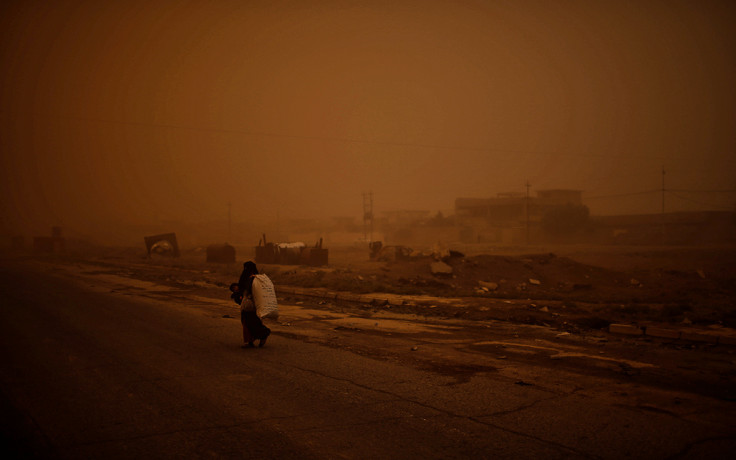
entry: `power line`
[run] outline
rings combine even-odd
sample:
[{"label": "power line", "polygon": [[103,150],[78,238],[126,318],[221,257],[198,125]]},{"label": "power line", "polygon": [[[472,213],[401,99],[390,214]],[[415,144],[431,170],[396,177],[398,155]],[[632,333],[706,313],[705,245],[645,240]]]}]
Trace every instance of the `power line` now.
[{"label": "power line", "polygon": [[[556,151],[509,149],[486,147],[474,147],[451,145],[414,143],[410,142],[388,141],[331,136],[318,136],[247,130],[242,129],[226,128],[203,127],[165,123],[116,120],[100,118],[69,115],[44,114],[25,112],[23,115],[72,120],[87,122],[128,126],[161,128],[225,134],[236,134],[284,139],[293,139],[319,141],[327,141],[357,144],[430,149],[475,152],[488,152],[551,156],[602,158],[630,158],[649,161],[661,161],[663,158],[647,158],[639,153],[623,154],[576,153]],[[1,110],[0,113],[16,116],[19,114]]]},{"label": "power line", "polygon": [[705,206],[722,210],[732,210],[732,207],[728,207],[721,205],[715,205],[712,203],[707,203],[699,200],[695,200],[679,195],[675,193],[669,193],[673,196],[682,200],[686,201],[703,206]]},{"label": "power line", "polygon": [[653,189],[655,190],[650,190],[638,192],[624,193],[620,194],[604,195],[594,196],[590,197],[586,196],[585,199],[588,200],[593,199],[612,198],[625,197],[630,196],[634,196],[648,194],[657,193],[661,192],[661,189]]},{"label": "power line", "polygon": [[729,190],[725,189],[719,190],[700,190],[680,189],[668,189],[666,190],[671,192],[692,193],[736,193],[736,189]]}]

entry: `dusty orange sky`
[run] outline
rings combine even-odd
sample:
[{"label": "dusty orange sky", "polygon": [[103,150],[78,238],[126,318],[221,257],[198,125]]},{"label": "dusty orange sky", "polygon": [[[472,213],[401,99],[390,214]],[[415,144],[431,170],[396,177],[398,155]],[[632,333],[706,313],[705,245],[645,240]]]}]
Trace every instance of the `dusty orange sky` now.
[{"label": "dusty orange sky", "polygon": [[249,1],[55,1],[4,1],[0,13],[2,233],[45,232],[54,224],[88,233],[115,224],[224,219],[231,201],[234,219],[255,221],[298,216],[362,215],[362,191],[373,191],[376,211],[400,209],[452,210],[455,197],[490,197],[499,192],[534,190],[549,188],[580,188],[592,214],[660,212],[662,196],[656,192],[613,198],[597,197],[659,190],[666,167],[667,209],[735,209],[736,176],[736,5],[730,1]]}]

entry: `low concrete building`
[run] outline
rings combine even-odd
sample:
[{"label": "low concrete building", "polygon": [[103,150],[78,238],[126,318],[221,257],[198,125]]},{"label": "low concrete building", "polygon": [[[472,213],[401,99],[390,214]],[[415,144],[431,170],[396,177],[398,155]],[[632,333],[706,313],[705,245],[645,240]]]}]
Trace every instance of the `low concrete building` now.
[{"label": "low concrete building", "polygon": [[222,244],[213,244],[208,246],[206,251],[207,253],[207,262],[220,263],[234,263],[236,260],[236,252],[235,248],[231,245],[226,243]]}]

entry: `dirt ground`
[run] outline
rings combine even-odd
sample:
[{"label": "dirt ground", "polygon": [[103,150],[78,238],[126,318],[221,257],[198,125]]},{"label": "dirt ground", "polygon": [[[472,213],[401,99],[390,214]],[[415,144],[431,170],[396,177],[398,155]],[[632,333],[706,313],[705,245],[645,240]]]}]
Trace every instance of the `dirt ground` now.
[{"label": "dirt ground", "polygon": [[[481,254],[464,253],[460,256],[443,258],[452,269],[452,275],[433,275],[429,267],[437,260],[430,255],[383,262],[369,261],[360,252],[334,251],[330,268],[319,268],[268,266],[268,270],[277,283],[364,293],[375,292],[462,298],[469,309],[460,313],[465,317],[504,319],[534,324],[556,324],[562,326],[567,322],[583,328],[602,328],[613,322],[648,322],[736,327],[736,248],[614,248],[562,247],[531,254],[520,249]],[[456,308],[449,312],[438,309],[433,313],[459,315]]]},{"label": "dirt ground", "polygon": [[[492,319],[550,326],[566,331],[602,329],[614,322],[675,325],[706,328],[736,328],[736,248],[610,247],[561,246],[557,247],[515,248],[462,247],[451,253],[417,255],[403,260],[370,261],[367,249],[353,247],[329,248],[329,266],[313,267],[290,265],[260,265],[260,269],[271,277],[277,286],[289,286],[357,293],[382,293],[454,299],[432,305],[393,306],[393,311],[433,316],[483,320]],[[180,258],[147,257],[139,248],[97,248],[95,252],[73,254],[69,259],[79,258],[122,271],[128,276],[170,284],[208,285],[224,289],[238,278],[244,260],[252,259],[252,248],[238,248],[238,264],[207,264],[203,248],[183,250]],[[451,274],[432,274],[430,267],[441,259],[453,269]],[[381,308],[377,306],[354,304],[354,308]],[[316,299],[300,299],[317,303]]]}]

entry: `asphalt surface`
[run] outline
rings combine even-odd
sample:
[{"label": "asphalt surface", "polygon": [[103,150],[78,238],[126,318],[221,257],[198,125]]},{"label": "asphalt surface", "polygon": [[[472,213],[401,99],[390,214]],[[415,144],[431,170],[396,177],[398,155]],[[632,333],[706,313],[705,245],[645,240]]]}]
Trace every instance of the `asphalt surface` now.
[{"label": "asphalt surface", "polygon": [[240,349],[240,326],[234,306],[220,299],[152,283],[126,282],[124,278],[83,270],[74,273],[53,264],[20,264],[4,261],[0,264],[2,369],[0,374],[3,450],[17,457],[64,458],[557,458],[728,458],[736,446],[736,403],[733,398],[735,358],[730,349],[685,349],[622,341],[614,344],[602,337],[558,337],[550,330],[501,323],[483,324],[430,321],[405,315],[372,314],[283,301],[281,319],[264,349]]}]

